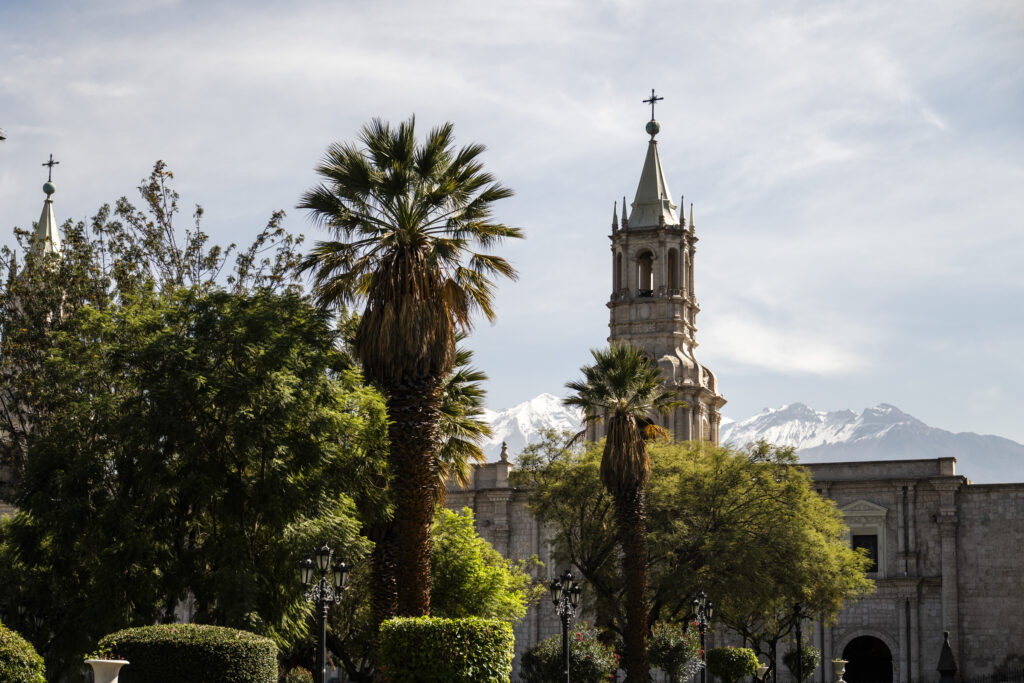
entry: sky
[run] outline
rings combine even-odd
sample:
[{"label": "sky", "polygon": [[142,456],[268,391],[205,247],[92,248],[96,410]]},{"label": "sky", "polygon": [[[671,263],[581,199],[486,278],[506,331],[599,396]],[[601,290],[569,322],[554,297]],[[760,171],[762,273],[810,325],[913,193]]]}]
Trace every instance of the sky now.
[{"label": "sky", "polygon": [[318,181],[314,168],[330,142],[352,140],[371,117],[398,122],[414,114],[421,129],[452,120],[458,143],[483,142],[485,166],[517,194],[495,205],[497,219],[523,229],[527,238],[498,248],[519,269],[519,281],[499,283],[494,324],[478,320],[470,340],[478,365],[490,375],[488,406],[500,410],[544,392],[560,395],[594,348],[606,344],[612,261],[608,241],[614,200],[634,195],[646,149],[647,95],[658,90],[659,150],[670,191],[694,204],[697,235],[698,359],[718,375],[730,419],[800,400],[820,410],[862,409],[885,401],[941,429],[996,434],[1024,442],[1024,4],[1016,0],[805,2],[570,0],[250,2],[111,0],[0,2],[0,125],[9,138],[0,144],[0,243],[13,243],[12,231],[39,218],[48,155],[54,153],[57,220],[84,220],[122,195],[131,197],[156,160],[168,162],[184,206],[203,205],[203,227],[217,242],[247,244],[277,208],[287,210],[286,227],[312,241],[327,238],[295,204]]}]

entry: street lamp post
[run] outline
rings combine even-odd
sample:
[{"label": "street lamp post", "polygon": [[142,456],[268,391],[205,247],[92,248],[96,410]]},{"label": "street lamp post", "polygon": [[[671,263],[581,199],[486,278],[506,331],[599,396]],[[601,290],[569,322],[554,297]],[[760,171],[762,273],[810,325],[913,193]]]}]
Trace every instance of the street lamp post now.
[{"label": "street lamp post", "polygon": [[713,616],[714,607],[712,602],[708,599],[705,592],[702,589],[694,598],[692,602],[693,613],[698,625],[702,665],[701,672],[701,683],[706,683],[706,655],[705,638],[706,630]]},{"label": "street lamp post", "polygon": [[797,683],[803,683],[803,669],[802,646],[802,621],[808,616],[803,610],[802,604],[798,602],[794,605],[793,609],[795,622],[797,662],[796,669]]},{"label": "street lamp post", "polygon": [[567,569],[559,578],[551,581],[550,586],[552,601],[561,620],[562,626],[562,649],[563,671],[563,683],[570,683],[570,664],[568,630],[569,624],[574,617],[579,604],[582,588],[575,580],[571,571]]},{"label": "street lamp post", "polygon": [[[346,585],[350,568],[342,561],[331,564],[333,552],[325,541],[314,555],[306,557],[298,563],[301,582],[307,589],[305,596],[307,600],[316,604],[318,616],[316,661],[314,679],[314,683],[326,683],[326,622],[328,609],[331,604],[340,600],[340,596]],[[319,579],[315,578],[319,571]]]}]

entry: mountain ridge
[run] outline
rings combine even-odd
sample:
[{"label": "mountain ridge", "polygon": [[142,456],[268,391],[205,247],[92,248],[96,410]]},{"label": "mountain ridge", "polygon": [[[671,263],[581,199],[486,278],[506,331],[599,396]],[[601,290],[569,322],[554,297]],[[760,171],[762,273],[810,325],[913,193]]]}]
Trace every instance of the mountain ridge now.
[{"label": "mountain ridge", "polygon": [[[805,463],[879,460],[928,459],[942,457],[957,457],[957,472],[977,483],[1000,483],[1024,481],[1024,445],[1003,437],[966,432],[956,433],[930,426],[892,404],[881,403],[858,412],[851,410],[819,411],[797,401],[777,408],[766,408],[757,414],[742,420],[722,419],[721,440],[723,444],[739,447],[763,439],[775,444],[796,447],[800,461]],[[485,410],[484,418],[492,426],[493,436],[481,445],[490,462],[498,459],[503,441],[513,456],[538,438],[543,429],[578,431],[582,413],[563,405],[559,397],[545,393],[504,410]]]}]

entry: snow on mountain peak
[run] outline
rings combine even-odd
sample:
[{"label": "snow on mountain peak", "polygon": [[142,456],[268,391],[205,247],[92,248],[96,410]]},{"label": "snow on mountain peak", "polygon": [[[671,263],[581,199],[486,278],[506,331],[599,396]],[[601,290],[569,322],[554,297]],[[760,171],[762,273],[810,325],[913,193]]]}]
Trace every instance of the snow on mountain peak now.
[{"label": "snow on mountain peak", "polygon": [[[722,444],[741,447],[761,439],[774,444],[795,447],[802,462],[826,462],[954,457],[958,460],[957,469],[976,482],[1024,481],[1024,445],[998,437],[968,433],[956,434],[930,426],[890,404],[882,403],[857,413],[851,410],[818,411],[802,403],[792,403],[776,408],[768,408],[747,419],[736,421],[723,417],[720,430]],[[490,462],[499,459],[502,441],[508,443],[510,454],[514,457],[529,443],[537,441],[543,429],[578,431],[581,425],[581,412],[562,405],[562,399],[551,394],[542,394],[505,410],[485,411],[484,416],[493,429],[493,436],[481,445]]]},{"label": "snow on mountain peak", "polygon": [[545,393],[507,409],[496,411],[485,410],[484,419],[491,425],[493,436],[480,445],[491,462],[499,458],[502,442],[507,442],[510,453],[513,457],[529,443],[537,442],[541,431],[546,429],[579,431],[581,423],[581,415],[578,410],[562,405],[562,399],[551,394]]}]

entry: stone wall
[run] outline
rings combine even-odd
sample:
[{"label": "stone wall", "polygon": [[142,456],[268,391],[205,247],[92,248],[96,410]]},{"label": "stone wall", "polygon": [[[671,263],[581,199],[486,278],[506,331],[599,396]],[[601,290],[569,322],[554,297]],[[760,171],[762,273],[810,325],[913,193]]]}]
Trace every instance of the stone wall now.
[{"label": "stone wall", "polygon": [[[1024,484],[976,485],[956,474],[954,458],[919,460],[808,464],[818,491],[843,510],[849,524],[868,532],[875,524],[881,537],[880,567],[872,575],[876,582],[877,592],[844,609],[834,625],[813,624],[806,629],[810,642],[821,648],[824,662],[839,656],[854,637],[870,636],[884,643],[892,654],[894,682],[937,679],[936,668],[945,630],[949,631],[958,666],[965,677],[986,675],[1005,662],[1024,664],[1024,610]],[[507,557],[518,560],[536,556],[546,565],[535,578],[548,581],[564,568],[551,565],[549,535],[526,509],[527,492],[509,485],[510,462],[504,461],[476,467],[471,488],[449,487],[447,506],[456,509],[468,506],[476,512],[479,533]],[[526,618],[515,628],[517,659],[533,643],[560,632],[560,625],[548,600],[530,608]],[[814,679],[821,683],[831,680],[819,667]]]}]

